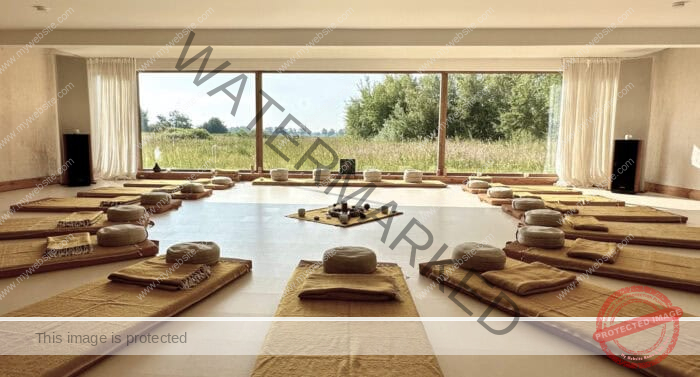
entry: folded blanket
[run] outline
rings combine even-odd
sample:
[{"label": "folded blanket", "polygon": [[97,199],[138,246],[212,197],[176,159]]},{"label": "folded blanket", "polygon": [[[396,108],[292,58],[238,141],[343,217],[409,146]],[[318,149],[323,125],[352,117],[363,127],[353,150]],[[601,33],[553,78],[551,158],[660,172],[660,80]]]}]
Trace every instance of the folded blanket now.
[{"label": "folded blanket", "polygon": [[111,207],[120,205],[131,204],[135,203],[140,201],[140,197],[128,196],[121,196],[102,200],[100,203],[100,207]]},{"label": "folded blanket", "polygon": [[545,202],[545,206],[550,209],[558,211],[562,213],[573,214],[575,214],[579,212],[577,208],[575,206],[571,206],[553,202]]},{"label": "folded blanket", "polygon": [[385,301],[396,300],[398,297],[398,287],[392,277],[384,275],[374,274],[338,274],[312,273],[307,277],[298,294],[299,298],[304,299],[318,299],[333,300],[356,301]]},{"label": "folded blanket", "polygon": [[109,275],[108,279],[114,282],[147,286],[151,286],[155,288],[167,290],[182,290],[192,288],[202,281],[208,278],[211,274],[211,266],[200,264],[189,264],[167,263],[164,256],[159,256],[130,266]]},{"label": "folded blanket", "polygon": [[595,231],[608,232],[608,227],[602,223],[594,217],[590,216],[566,216],[564,222],[576,230],[586,230]]},{"label": "folded blanket", "polygon": [[151,191],[155,192],[174,193],[178,191],[179,191],[179,187],[175,186],[162,186],[164,187],[155,188]]},{"label": "folded blanket", "polygon": [[82,211],[78,212],[74,212],[58,221],[57,226],[60,228],[67,228],[86,227],[90,226],[94,224],[101,218],[102,212],[100,211]]},{"label": "folded blanket", "polygon": [[91,236],[89,232],[83,232],[53,237],[47,237],[47,246],[42,256],[49,257],[60,257],[86,254],[93,251],[93,247],[91,241]]},{"label": "folded blanket", "polygon": [[579,238],[575,240],[567,253],[567,256],[573,258],[596,260],[602,260],[603,262],[613,264],[614,264],[619,253],[619,250],[616,243],[610,242],[600,242]]},{"label": "folded blanket", "polygon": [[575,274],[569,273],[539,262],[532,262],[534,263],[520,265],[502,270],[495,270],[482,273],[482,277],[491,283],[501,288],[509,291],[515,293],[520,296],[524,296],[563,289],[577,282]]}]

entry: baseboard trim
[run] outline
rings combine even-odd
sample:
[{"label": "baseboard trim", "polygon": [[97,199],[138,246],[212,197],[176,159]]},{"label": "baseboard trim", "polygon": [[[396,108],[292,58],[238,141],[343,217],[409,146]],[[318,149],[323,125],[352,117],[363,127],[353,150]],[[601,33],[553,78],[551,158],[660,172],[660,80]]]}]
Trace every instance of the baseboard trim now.
[{"label": "baseboard trim", "polygon": [[[21,189],[32,188],[36,187],[41,184],[45,181],[50,181],[52,177],[48,176],[44,177],[40,177],[9,181],[0,182],[0,192],[4,192],[16,190]],[[53,182],[48,184],[60,184],[60,177],[53,176]]]},{"label": "baseboard trim", "polygon": [[658,193],[672,196],[691,199],[696,200],[700,200],[700,190],[686,188],[674,186],[664,185],[656,183],[650,182],[645,182],[645,191]]}]

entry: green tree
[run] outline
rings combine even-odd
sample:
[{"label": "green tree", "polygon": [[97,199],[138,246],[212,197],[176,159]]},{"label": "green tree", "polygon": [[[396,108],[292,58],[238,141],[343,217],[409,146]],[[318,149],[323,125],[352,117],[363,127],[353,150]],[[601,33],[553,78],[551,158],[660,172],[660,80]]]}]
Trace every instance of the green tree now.
[{"label": "green tree", "polygon": [[166,129],[172,128],[191,129],[193,125],[191,119],[182,113],[175,111],[171,111],[167,118],[162,115],[157,115],[157,122],[152,128],[157,131],[162,131]]},{"label": "green tree", "polygon": [[219,134],[228,133],[229,131],[228,129],[220,119],[216,117],[212,117],[199,128],[207,130],[211,134]]},{"label": "green tree", "polygon": [[149,126],[148,111],[146,110],[144,111],[140,109],[140,123],[141,131],[144,132],[150,132],[151,128]]}]

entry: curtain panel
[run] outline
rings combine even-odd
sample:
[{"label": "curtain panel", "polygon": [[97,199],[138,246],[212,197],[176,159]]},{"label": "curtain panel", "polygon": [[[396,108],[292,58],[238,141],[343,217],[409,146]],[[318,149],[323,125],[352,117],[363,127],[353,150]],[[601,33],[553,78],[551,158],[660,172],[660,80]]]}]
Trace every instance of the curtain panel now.
[{"label": "curtain panel", "polygon": [[579,59],[565,58],[564,63],[560,130],[558,137],[556,159],[556,171],[562,185],[573,185],[579,187],[607,187],[610,179],[615,116],[618,96],[618,83],[620,72],[620,59]]},{"label": "curtain panel", "polygon": [[139,139],[137,88],[137,75],[135,59],[131,58],[90,58],[87,63],[87,67],[91,121],[91,131],[93,166],[95,178],[108,179],[122,179],[135,178],[138,167]]}]

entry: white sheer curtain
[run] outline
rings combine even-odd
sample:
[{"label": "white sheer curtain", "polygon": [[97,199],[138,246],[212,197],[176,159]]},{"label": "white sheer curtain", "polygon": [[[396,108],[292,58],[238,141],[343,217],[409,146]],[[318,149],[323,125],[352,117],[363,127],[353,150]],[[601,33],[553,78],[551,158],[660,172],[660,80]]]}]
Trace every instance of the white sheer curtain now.
[{"label": "white sheer curtain", "polygon": [[579,187],[606,186],[610,175],[614,127],[620,66],[620,59],[572,59],[566,58],[564,63],[561,122],[557,146],[556,169],[561,184],[574,185]]},{"label": "white sheer curtain", "polygon": [[138,167],[139,137],[137,91],[137,75],[135,59],[131,58],[90,58],[87,65],[91,121],[91,133],[93,164],[94,173],[97,178],[106,179],[117,179],[134,178]]}]

